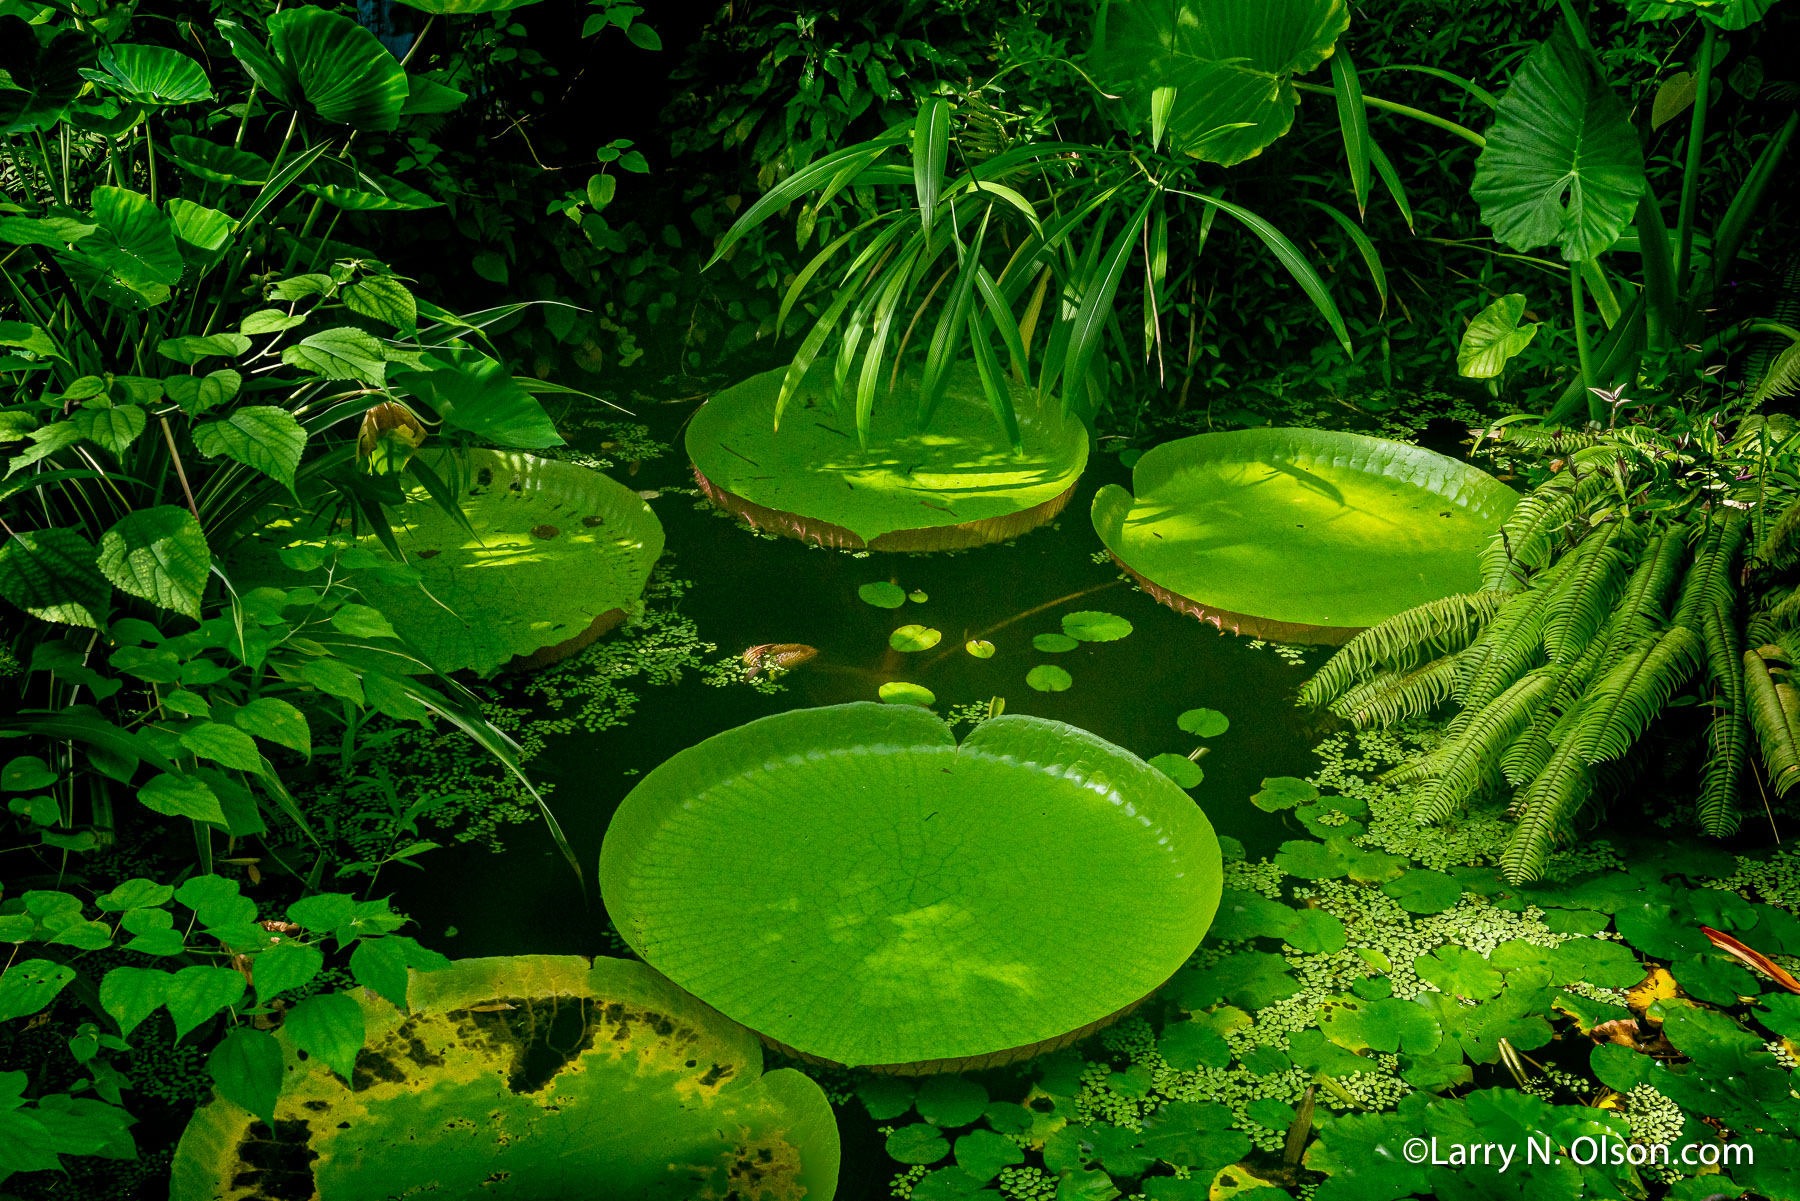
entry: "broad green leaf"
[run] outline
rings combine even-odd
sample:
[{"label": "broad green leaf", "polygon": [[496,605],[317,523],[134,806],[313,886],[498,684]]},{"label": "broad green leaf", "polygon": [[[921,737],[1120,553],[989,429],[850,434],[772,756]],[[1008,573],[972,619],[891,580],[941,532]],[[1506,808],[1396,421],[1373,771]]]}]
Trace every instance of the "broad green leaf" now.
[{"label": "broad green leaf", "polygon": [[308,318],[302,314],[290,315],[279,309],[268,308],[254,311],[247,315],[240,323],[240,332],[254,336],[281,332],[304,324]]},{"label": "broad green leaf", "polygon": [[1502,973],[1478,952],[1455,946],[1444,946],[1427,956],[1418,956],[1413,963],[1413,969],[1420,979],[1445,993],[1461,997],[1482,1000],[1498,994],[1502,983]]},{"label": "broad green leaf", "polygon": [[34,791],[48,787],[56,782],[58,777],[43,760],[34,756],[19,756],[8,761],[4,768],[0,768],[0,791],[18,792],[23,791]]},{"label": "broad green leaf", "polygon": [[352,1078],[354,1062],[364,1043],[365,1033],[364,1013],[352,997],[343,993],[317,993],[300,1000],[288,1013],[282,1027],[284,1035],[299,1049],[318,1059],[345,1080]]},{"label": "broad green leaf", "polygon": [[1397,998],[1369,1001],[1340,995],[1320,1003],[1320,1027],[1331,1040],[1351,1051],[1370,1049],[1383,1053],[1392,1053],[1403,1050],[1412,1055],[1428,1053],[1438,1047],[1442,1034],[1439,1022],[1425,1006]]},{"label": "broad green leaf", "polygon": [[116,457],[121,456],[144,430],[147,424],[147,414],[138,405],[122,405],[108,408],[78,410],[70,418],[83,438],[95,443]]},{"label": "broad green leaf", "polygon": [[861,585],[858,590],[859,598],[868,604],[882,608],[895,609],[903,607],[906,602],[906,592],[896,584],[883,581]]},{"label": "broad green leaf", "polygon": [[322,119],[370,132],[393,131],[409,93],[405,71],[377,38],[350,18],[308,5],[279,11],[268,19],[269,50],[293,80],[299,94]]},{"label": "broad green leaf", "polygon": [[266,183],[271,173],[271,166],[267,160],[256,154],[190,135],[177,134],[170,137],[165,155],[179,166],[204,181],[241,186],[259,187]]},{"label": "broad green leaf", "polygon": [[889,644],[892,649],[902,652],[918,652],[937,646],[942,637],[941,631],[917,624],[908,624],[895,629],[889,636]]},{"label": "broad green leaf", "polygon": [[99,995],[102,1007],[119,1024],[121,1035],[128,1038],[133,1030],[156,1009],[164,1004],[170,973],[160,970],[129,967],[116,967],[106,973],[100,984]]},{"label": "broad green leaf", "polygon": [[259,1004],[266,1005],[278,994],[289,989],[302,987],[312,981],[324,967],[324,954],[317,946],[287,941],[259,953],[253,960],[253,976]]},{"label": "broad green leaf", "polygon": [[35,617],[52,622],[94,628],[101,626],[112,591],[99,568],[99,551],[76,530],[51,527],[35,530],[17,530],[0,545],[0,597]]},{"label": "broad green leaf", "polygon": [[1222,713],[1216,710],[1205,708],[1198,708],[1185,711],[1177,717],[1177,724],[1180,729],[1198,737],[1215,737],[1224,733],[1230,727],[1229,719]]},{"label": "broad green leaf", "polygon": [[394,371],[392,385],[430,405],[449,428],[459,430],[509,448],[540,449],[564,444],[540,403],[513,379],[503,364],[476,351],[463,349],[438,349],[424,356],[425,370]]},{"label": "broad green leaf", "polygon": [[350,957],[350,968],[357,983],[381,996],[403,1011],[407,1009],[407,995],[408,977],[405,951],[398,941],[385,938],[359,939]]},{"label": "broad green leaf", "polygon": [[152,778],[137,790],[138,800],[154,812],[223,825],[225,821],[217,796],[205,783],[192,777],[173,773],[162,773]]},{"label": "broad green leaf", "polygon": [[902,681],[889,681],[880,685],[878,695],[883,704],[901,704],[929,708],[937,703],[937,699],[934,693],[920,685]]},{"label": "broad green leaf", "polygon": [[1425,914],[1437,913],[1455,907],[1462,899],[1463,887],[1453,878],[1440,872],[1415,868],[1381,886],[1381,891],[1397,900],[1402,907],[1410,912]]},{"label": "broad green leaf", "polygon": [[1290,130],[1299,99],[1291,79],[1322,65],[1349,24],[1349,8],[1340,0],[1273,0],[1248,6],[1229,0],[1111,0],[1093,48],[1094,69],[1106,90],[1122,94],[1133,125],[1147,122],[1156,90],[1175,89],[1166,120],[1171,149],[1228,167],[1254,156]]},{"label": "broad green leaf", "polygon": [[211,572],[211,554],[199,525],[188,511],[168,504],[130,512],[102,535],[97,564],[102,574],[121,590],[197,620],[200,616],[200,600]]},{"label": "broad green leaf", "polygon": [[904,1164],[928,1165],[939,1162],[951,1153],[951,1145],[934,1126],[921,1122],[900,1127],[886,1137],[884,1148],[889,1158]]},{"label": "broad green leaf", "polygon": [[[1186,961],[1213,916],[1222,868],[1211,828],[1193,800],[1160,773],[1119,748],[1060,723],[1009,714],[982,721],[958,747],[949,725],[924,710],[904,705],[853,704],[785,713],[755,721],[681,752],[647,775],[618,808],[601,851],[600,877],[606,908],[624,935],[659,971],[767,1037],[844,1064],[901,1064],[976,1056],[1056,1038],[1149,993]],[[782,902],[805,879],[854,879],[857,886],[795,911]],[[749,954],[715,970],[711,949],[742,922]],[[731,857],[695,855],[697,847],[734,846]],[[679,891],[653,887],[667,872],[685,880]],[[1122,920],[1147,907],[1163,916],[1155,923]],[[946,882],[928,898],[916,890],[925,877]],[[915,848],[899,857],[875,848],[894,845]]]},{"label": "broad green leaf", "polygon": [[241,729],[308,756],[311,752],[311,733],[306,717],[296,707],[278,698],[257,697],[232,712],[232,721]]},{"label": "broad green leaf", "polygon": [[411,211],[440,206],[442,202],[399,180],[360,168],[354,176],[354,187],[338,184],[302,184],[300,190],[319,197],[338,208],[353,211]]},{"label": "broad green leaf", "polygon": [[207,457],[225,456],[261,472],[292,490],[296,472],[309,435],[287,410],[271,406],[246,405],[238,407],[223,419],[200,423],[193,428],[195,446]]},{"label": "broad green leaf", "polygon": [[319,894],[294,902],[286,912],[289,920],[316,934],[329,934],[351,921],[355,911],[354,899],[346,894]]},{"label": "broad green leaf", "polygon": [[1166,775],[1179,786],[1185,789],[1191,789],[1203,782],[1204,773],[1198,764],[1184,756],[1171,753],[1160,753],[1149,759],[1148,763]]},{"label": "broad green leaf", "polygon": [[1026,684],[1038,692],[1062,692],[1072,687],[1073,679],[1070,673],[1061,667],[1049,664],[1041,664],[1030,669],[1026,676]]},{"label": "broad green leaf", "polygon": [[80,260],[111,276],[127,287],[144,293],[148,297],[167,297],[167,287],[179,281],[186,267],[170,219],[143,194],[118,187],[98,187],[93,190],[91,201],[98,232],[82,240],[75,253]]},{"label": "broad green leaf", "polygon": [[1307,781],[1296,777],[1274,777],[1261,780],[1261,789],[1250,798],[1257,808],[1270,812],[1292,808],[1317,799],[1320,794],[1318,788]]},{"label": "broad green leaf", "polygon": [[201,65],[178,51],[158,46],[123,43],[115,43],[100,50],[97,61],[100,70],[82,70],[82,76],[136,103],[150,105],[175,105],[201,102],[212,98],[211,86]]},{"label": "broad green leaf", "polygon": [[1134,493],[1108,484],[1094,497],[1093,524],[1107,548],[1172,606],[1231,630],[1289,641],[1318,641],[1322,629],[1345,631],[1371,626],[1416,605],[1480,587],[1479,554],[1518,501],[1518,494],[1485,472],[1417,447],[1338,431],[1267,428],[1200,435],[1164,443],[1146,453],[1133,470]]},{"label": "broad green leaf", "polygon": [[1119,640],[1129,635],[1133,628],[1130,622],[1123,618],[1109,613],[1094,611],[1081,611],[1064,615],[1061,622],[1064,634],[1079,641],[1088,642],[1107,642]]},{"label": "broad green leaf", "polygon": [[196,417],[210,409],[227,402],[236,396],[242,385],[242,376],[238,371],[231,369],[219,369],[202,376],[186,375],[169,377],[163,380],[168,397],[190,417]]},{"label": "broad green leaf", "polygon": [[75,969],[40,957],[15,961],[0,977],[0,1021],[8,1021],[36,1014],[47,1006],[76,976]]},{"label": "broad green leaf", "polygon": [[979,1183],[993,1180],[1004,1168],[1023,1163],[1024,1155],[1017,1143],[991,1130],[978,1129],[958,1137],[955,1142],[954,1153],[958,1168]]},{"label": "broad green leaf", "polygon": [[1646,185],[1641,144],[1621,101],[1595,71],[1561,28],[1526,57],[1498,106],[1476,166],[1471,193],[1498,240],[1519,252],[1555,244],[1565,260],[1592,260],[1612,245],[1631,222]]},{"label": "broad green leaf", "polygon": [[274,1128],[276,1102],[281,1090],[284,1075],[281,1048],[275,1036],[267,1032],[240,1026],[232,1029],[210,1055],[207,1062],[208,1072],[221,1096],[258,1117],[270,1128]]},{"label": "broad green leaf", "polygon": [[1518,324],[1527,304],[1524,294],[1512,293],[1503,296],[1482,310],[1465,329],[1459,344],[1457,358],[1459,374],[1469,378],[1492,378],[1500,375],[1509,361],[1531,343],[1540,323]]},{"label": "broad green leaf", "polygon": [[232,218],[224,212],[177,198],[168,202],[168,211],[174,223],[176,236],[185,260],[195,272],[204,272],[216,265],[222,253],[230,242],[235,226]]},{"label": "broad green leaf", "polygon": [[969,1125],[980,1118],[989,1100],[989,1094],[981,1084],[954,1074],[941,1074],[924,1079],[919,1086],[915,1101],[915,1107],[920,1116],[933,1125],[942,1128],[951,1128]]},{"label": "broad green leaf", "polygon": [[470,452],[460,465],[447,454],[421,455],[439,475],[463,481],[458,487],[467,524],[445,513],[422,486],[409,491],[406,505],[394,513],[397,536],[422,578],[422,585],[359,579],[362,596],[442,670],[469,668],[485,674],[543,652],[543,663],[581,648],[597,621],[618,610],[621,614],[636,602],[663,547],[662,529],[650,507],[632,491],[596,471],[521,454],[481,450]]},{"label": "broad green leaf", "polygon": [[193,365],[208,357],[235,358],[247,352],[251,346],[250,339],[241,334],[221,333],[207,336],[192,335],[161,340],[157,348],[159,354],[180,363]]},{"label": "broad green leaf", "polygon": [[197,756],[216,761],[229,768],[253,772],[261,770],[262,757],[250,735],[235,727],[209,721],[203,721],[180,733],[180,740],[183,747]]},{"label": "broad green leaf", "polygon": [[284,364],[319,374],[327,379],[352,380],[378,385],[385,381],[387,365],[385,354],[379,342],[372,335],[351,327],[336,327],[314,333],[283,349],[281,357]]},{"label": "broad green leaf", "polygon": [[170,974],[164,985],[164,1001],[174,1021],[177,1039],[181,1038],[201,1023],[237,1001],[245,991],[244,975],[231,968],[194,965]]},{"label": "broad green leaf", "polygon": [[339,660],[332,658],[317,658],[306,663],[299,672],[300,679],[329,695],[348,700],[360,707],[365,703],[365,696],[360,676],[351,668]]},{"label": "broad green leaf", "polygon": [[387,276],[370,276],[349,285],[342,290],[341,299],[352,312],[386,323],[403,333],[409,333],[417,327],[417,302],[412,292],[397,279]]}]

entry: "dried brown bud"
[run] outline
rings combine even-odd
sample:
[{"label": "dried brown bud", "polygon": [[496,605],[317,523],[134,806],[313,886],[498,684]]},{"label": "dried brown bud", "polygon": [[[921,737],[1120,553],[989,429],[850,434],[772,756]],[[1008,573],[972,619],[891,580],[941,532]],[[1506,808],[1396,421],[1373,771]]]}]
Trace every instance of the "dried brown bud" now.
[{"label": "dried brown bud", "polygon": [[396,438],[415,448],[422,444],[426,436],[425,427],[413,413],[401,404],[392,401],[376,404],[367,410],[360,428],[358,440],[358,457],[366,457],[372,453],[383,437],[391,431]]}]

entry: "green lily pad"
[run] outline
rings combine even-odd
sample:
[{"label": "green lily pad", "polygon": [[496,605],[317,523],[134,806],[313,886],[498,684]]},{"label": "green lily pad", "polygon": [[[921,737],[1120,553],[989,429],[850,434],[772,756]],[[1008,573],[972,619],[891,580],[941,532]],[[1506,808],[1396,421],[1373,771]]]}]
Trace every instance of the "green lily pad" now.
[{"label": "green lily pad", "polygon": [[1010,714],[981,723],[959,747],[948,724],[912,707],[852,704],[777,714],[725,732],[674,756],[644,778],[620,806],[606,835],[599,871],[605,903],[626,942],[677,984],[785,1047],[838,1064],[971,1066],[1010,1060],[1085,1031],[1148,994],[1180,967],[1205,935],[1222,889],[1218,844],[1204,815],[1168,778],[1122,749],[1063,723]]},{"label": "green lily pad", "polygon": [[889,681],[881,685],[878,690],[878,695],[882,703],[911,705],[928,708],[936,704],[937,699],[934,693],[921,685],[902,681]]},{"label": "green lily pad", "polygon": [[1410,1054],[1428,1053],[1436,1048],[1442,1036],[1442,1027],[1428,1008],[1412,1001],[1396,999],[1365,1001],[1354,997],[1340,996],[1320,1002],[1320,1027],[1331,1040],[1350,1051],[1374,1050],[1385,1054],[1404,1050]]},{"label": "green lily pad", "polygon": [[889,1075],[870,1075],[856,1085],[855,1093],[864,1104],[869,1116],[879,1122],[903,1115],[912,1110],[917,1090],[913,1081]]},{"label": "green lily pad", "polygon": [[1413,969],[1420,979],[1445,993],[1460,997],[1483,999],[1499,993],[1502,983],[1502,973],[1478,952],[1455,946],[1445,946],[1426,956],[1414,959]]},{"label": "green lily pad", "polygon": [[903,1164],[929,1165],[938,1162],[950,1154],[951,1145],[934,1126],[924,1123],[914,1123],[900,1128],[887,1136],[885,1149],[889,1157]]},{"label": "green lily pad", "polygon": [[1032,643],[1034,649],[1048,653],[1060,653],[1075,649],[1081,644],[1077,639],[1058,633],[1041,633],[1033,636]]},{"label": "green lily pad", "polygon": [[922,590],[913,590],[907,594],[907,599],[914,603],[926,603],[929,598],[927,593]]},{"label": "green lily pad", "polygon": [[1184,756],[1168,753],[1162,753],[1152,757],[1148,762],[1184,789],[1191,789],[1203,782],[1204,772],[1196,763]]},{"label": "green lily pad", "polygon": [[839,1143],[834,1115],[819,1085],[792,1068],[764,1073],[757,1038],[633,961],[563,956],[462,960],[446,970],[412,975],[408,1015],[360,988],[354,993],[368,1037],[350,1088],[316,1056],[303,1059],[285,1031],[278,1032],[285,1064],[274,1135],[248,1112],[217,1095],[196,1113],[176,1150],[171,1196],[177,1201],[252,1195],[371,1197],[416,1193],[555,1201],[590,1197],[596,1179],[617,1195],[678,1201],[734,1189],[744,1160],[759,1164],[762,1197],[830,1199],[838,1175]]},{"label": "green lily pad", "polygon": [[983,660],[993,658],[997,650],[991,641],[975,639],[965,643],[965,650],[973,657]]},{"label": "green lily pad", "polygon": [[1183,712],[1176,720],[1179,728],[1198,737],[1214,737],[1224,733],[1230,727],[1229,719],[1219,711],[1207,708],[1195,708]]},{"label": "green lily pad", "polygon": [[1092,506],[1093,525],[1110,551],[1155,597],[1171,607],[1241,633],[1300,643],[1336,643],[1407,608],[1479,586],[1478,554],[1516,503],[1516,493],[1486,473],[1421,448],[1355,434],[1305,429],[1265,428],[1200,435],[1163,444],[1148,452],[1133,471],[1135,495],[1114,484],[1100,489]]},{"label": "green lily pad", "polygon": [[1058,692],[1067,691],[1072,686],[1073,678],[1065,669],[1054,665],[1045,664],[1034,667],[1027,673],[1026,680],[1027,685],[1040,692]]},{"label": "green lily pad", "polygon": [[606,629],[621,622],[640,596],[664,544],[662,526],[646,503],[621,484],[593,470],[513,452],[473,450],[460,470],[448,454],[422,456],[457,492],[473,534],[448,515],[419,487],[409,492],[406,506],[389,512],[400,547],[423,578],[419,587],[383,582],[367,573],[357,581],[366,598],[440,670],[470,669],[485,675],[504,667],[537,668],[577,652]]},{"label": "green lily pad", "polygon": [[896,584],[886,581],[880,581],[861,585],[858,589],[858,597],[866,603],[880,608],[895,609],[902,607],[906,603],[907,593]]},{"label": "green lily pad", "polygon": [[1256,893],[1242,890],[1226,890],[1222,895],[1219,907],[1209,935],[1216,939],[1247,939],[1259,937],[1285,938],[1294,927],[1296,909]]},{"label": "green lily pad", "polygon": [[1412,913],[1433,914],[1453,908],[1459,903],[1463,894],[1463,888],[1453,877],[1427,869],[1412,869],[1380,887],[1382,892],[1398,901],[1401,907]]},{"label": "green lily pad", "polygon": [[1089,642],[1108,642],[1123,639],[1132,632],[1133,626],[1125,619],[1112,614],[1098,611],[1079,611],[1065,615],[1062,619],[1063,634],[1078,641]]},{"label": "green lily pad", "polygon": [[896,629],[889,635],[889,644],[892,649],[905,653],[912,653],[930,649],[938,645],[942,637],[941,631],[918,624],[907,624]]},{"label": "green lily pad", "polygon": [[1177,1005],[1182,1009],[1192,1011],[1211,1008],[1222,1000],[1249,1010],[1260,1009],[1274,1002],[1292,996],[1300,990],[1286,960],[1280,955],[1257,951],[1245,951],[1228,956],[1209,968],[1184,970],[1171,981]]},{"label": "green lily pad", "polygon": [[916,1100],[916,1107],[921,1116],[934,1126],[951,1128],[969,1125],[981,1116],[989,1100],[987,1090],[978,1083],[956,1075],[946,1074],[928,1078],[920,1085]]},{"label": "green lily pad", "polygon": [[888,550],[929,550],[971,546],[1010,539],[1054,518],[1065,505],[1087,461],[1088,436],[1079,418],[1065,417],[1056,401],[1040,402],[1023,388],[1014,389],[1024,451],[1016,454],[994,419],[973,367],[957,368],[928,431],[914,429],[911,378],[875,406],[868,450],[858,447],[853,397],[834,407],[832,369],[821,360],[787,403],[777,431],[774,411],[787,368],[766,372],[712,397],[689,422],[685,443],[703,488],[714,502],[763,529],[831,546]]},{"label": "green lily pad", "polygon": [[1320,794],[1317,788],[1305,780],[1293,777],[1275,777],[1263,779],[1261,790],[1252,796],[1252,803],[1259,808],[1269,812],[1293,808],[1298,805],[1317,799]]},{"label": "green lily pad", "polygon": [[1320,909],[1304,908],[1296,911],[1294,925],[1286,936],[1286,942],[1303,953],[1334,954],[1344,948],[1347,942],[1345,926],[1339,918]]}]

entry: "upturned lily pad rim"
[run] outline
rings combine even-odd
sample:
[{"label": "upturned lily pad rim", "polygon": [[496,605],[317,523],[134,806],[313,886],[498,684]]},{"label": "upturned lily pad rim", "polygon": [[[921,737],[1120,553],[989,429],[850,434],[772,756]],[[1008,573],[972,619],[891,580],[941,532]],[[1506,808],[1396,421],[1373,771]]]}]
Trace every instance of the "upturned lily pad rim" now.
[{"label": "upturned lily pad rim", "polygon": [[1326,646],[1341,645],[1368,627],[1295,621],[1223,607],[1203,597],[1189,596],[1152,578],[1131,562],[1123,528],[1138,500],[1171,483],[1184,471],[1209,461],[1226,462],[1253,461],[1273,445],[1293,447],[1296,452],[1334,455],[1351,464],[1384,456],[1387,463],[1405,468],[1396,478],[1433,492],[1497,528],[1517,503],[1518,493],[1479,468],[1414,445],[1360,434],[1300,427],[1263,427],[1196,435],[1160,444],[1144,454],[1133,469],[1133,490],[1110,484],[1097,491],[1090,511],[1094,527],[1115,563],[1150,595],[1167,606],[1232,633],[1279,642]]},{"label": "upturned lily pad rim", "polygon": [[[980,724],[959,746],[950,725],[923,708],[855,702],[772,715],[714,736],[673,756],[646,776],[618,808],[602,849],[599,876],[609,915],[628,944],[673,981],[753,1029],[771,1046],[809,1062],[908,1076],[974,1070],[1018,1061],[1073,1043],[1130,1012],[1181,968],[1210,925],[1223,883],[1217,840],[1202,810],[1171,780],[1130,753],[1066,723],[1010,714]],[[1153,874],[1161,861],[1173,867],[1157,887],[1168,920],[1132,945],[1093,945],[1093,953],[1121,966],[1100,981],[1046,973],[1041,992],[997,1015],[978,1015],[975,1030],[940,1028],[929,1012],[938,998],[905,998],[886,1012],[911,1011],[902,1031],[856,1019],[870,976],[847,973],[807,994],[808,967],[770,978],[800,959],[760,956],[736,938],[716,957],[711,945],[688,951],[682,926],[691,895],[713,884],[681,875],[678,857],[659,845],[666,824],[678,827],[669,844],[681,849],[707,826],[692,818],[704,797],[720,796],[728,813],[733,781],[754,777],[759,822],[774,826],[783,791],[770,777],[781,771],[856,756],[876,767],[898,760],[897,778],[906,779],[913,755],[973,756],[979,770],[1003,769],[1060,781],[1046,797],[1054,804],[1077,804],[1091,792],[1138,820],[1114,823],[1111,809],[1096,807],[1111,831],[1143,829],[1143,835],[1118,833],[1111,852]],[[738,842],[746,888],[732,906],[773,908],[755,890],[769,881],[755,869],[759,852]],[[996,830],[1009,829],[1021,788],[988,791],[996,800],[978,820]],[[820,868],[835,873],[861,862],[836,858],[837,832],[816,840]],[[790,791],[795,797],[822,792],[816,777],[799,776]],[[871,797],[869,827],[884,831],[885,809]],[[784,857],[802,854],[812,840],[782,842]],[[974,920],[1006,921],[1004,908],[981,913],[978,898]],[[772,946],[791,931],[758,924]],[[701,979],[723,958],[723,982]],[[998,1037],[1034,1022],[1040,1028],[1021,1037]],[[1011,944],[1023,960],[1031,923],[1024,923],[1025,938]],[[1069,795],[1067,780],[1082,784],[1081,797]],[[659,909],[677,914],[659,925]],[[881,1054],[904,1047],[915,1055]],[[796,941],[801,956],[815,949]],[[831,795],[854,798],[861,789]]]},{"label": "upturned lily pad rim", "polygon": [[[1027,449],[1042,457],[1046,446],[1061,443],[1059,473],[1049,482],[1066,485],[1051,493],[1044,482],[1014,488],[1040,498],[1023,507],[971,520],[955,521],[937,516],[931,510],[950,511],[920,498],[924,510],[907,509],[903,519],[891,513],[857,518],[809,505],[807,511],[783,509],[757,498],[758,481],[779,478],[781,465],[760,457],[755,461],[767,475],[747,476],[744,485],[732,480],[752,461],[720,436],[744,420],[773,424],[774,402],[788,368],[777,368],[749,378],[710,397],[689,423],[684,440],[698,487],[714,504],[758,529],[836,549],[912,552],[970,548],[1010,540],[1057,518],[1072,497],[1088,458],[1087,429],[1051,404],[1014,397],[1023,419]],[[954,411],[971,405],[957,386],[973,373],[966,365],[953,370],[952,385],[931,428],[935,432]],[[893,433],[901,398],[891,397],[877,408],[877,437]],[[992,438],[990,450],[998,454],[1006,444],[982,404],[981,429]],[[824,390],[830,375],[820,364],[809,375],[802,389]],[[783,429],[791,429],[804,417],[793,400],[783,419]],[[1007,491],[1001,488],[985,487],[951,490],[972,493]],[[803,467],[817,474],[830,472],[810,461]],[[925,518],[916,525],[906,524],[916,510]],[[916,381],[903,381],[902,392]]]},{"label": "upturned lily pad rim", "polygon": [[[618,1002],[698,1026],[702,1041],[691,1046],[726,1069],[719,1096],[736,1095],[759,1088],[787,1112],[789,1136],[802,1154],[798,1179],[808,1197],[831,1198],[837,1189],[842,1152],[835,1113],[817,1083],[791,1067],[765,1071],[759,1037],[678,987],[643,962],[624,958],[542,954],[462,959],[439,971],[409,970],[406,1012],[365,989],[353,990],[365,1024],[365,1049],[422,1014],[459,1012],[488,1002],[509,1003],[550,998],[590,998]],[[214,1165],[229,1162],[242,1138],[261,1121],[215,1091],[189,1121],[176,1148],[170,1194],[172,1201],[195,1201],[216,1195]],[[284,1031],[277,1030],[286,1066],[282,1097],[276,1104],[292,1103],[295,1083],[318,1075],[336,1083],[346,1097],[359,1095],[364,1085],[349,1087],[319,1059],[299,1054]]]}]

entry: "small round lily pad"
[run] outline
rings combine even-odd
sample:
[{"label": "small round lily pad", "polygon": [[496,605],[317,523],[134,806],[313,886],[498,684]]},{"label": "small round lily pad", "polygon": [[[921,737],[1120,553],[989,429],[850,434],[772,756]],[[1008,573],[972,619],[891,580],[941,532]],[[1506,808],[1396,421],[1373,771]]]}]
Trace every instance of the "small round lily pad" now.
[{"label": "small round lily pad", "polygon": [[924,1123],[914,1123],[898,1128],[886,1138],[885,1149],[889,1157],[901,1163],[923,1165],[935,1163],[950,1154],[951,1147],[934,1126]]},{"label": "small round lily pad", "polygon": [[1420,914],[1433,914],[1453,908],[1460,902],[1464,888],[1453,878],[1443,873],[1426,869],[1413,869],[1382,885],[1381,891],[1393,898],[1407,911]]},{"label": "small round lily pad", "polygon": [[1291,808],[1317,799],[1320,794],[1316,787],[1305,780],[1293,777],[1276,777],[1263,779],[1261,790],[1252,796],[1252,803],[1257,807],[1269,812]]},{"label": "small round lily pad", "polygon": [[1077,648],[1080,644],[1077,639],[1058,633],[1041,633],[1034,636],[1032,640],[1033,647],[1041,652],[1052,653],[1061,653]]},{"label": "small round lily pad", "polygon": [[989,659],[995,656],[996,648],[991,641],[976,639],[971,639],[965,643],[965,649],[969,655],[978,659]]},{"label": "small round lily pad", "polygon": [[916,1101],[918,1112],[928,1123],[941,1128],[952,1128],[968,1125],[979,1119],[989,1099],[986,1089],[978,1083],[953,1074],[929,1077],[920,1086]]},{"label": "small round lily pad", "polygon": [[891,609],[900,608],[906,603],[907,594],[899,585],[886,581],[881,581],[861,585],[858,590],[858,595],[864,602],[877,607]]},{"label": "small round lily pad", "polygon": [[881,701],[888,704],[901,704],[918,706],[928,708],[936,703],[937,698],[930,690],[918,684],[901,681],[889,681],[881,685],[877,692]]},{"label": "small round lily pad", "polygon": [[915,603],[926,603],[929,598],[927,593],[922,590],[913,590],[907,594],[907,599]]},{"label": "small round lily pad", "polygon": [[894,630],[890,635],[889,644],[894,650],[909,653],[927,650],[938,645],[942,637],[941,631],[918,624],[908,624]]},{"label": "small round lily pad", "polygon": [[1034,667],[1027,673],[1026,682],[1031,688],[1041,692],[1058,692],[1065,691],[1072,687],[1073,679],[1069,672],[1055,665],[1044,664]]},{"label": "small round lily pad", "polygon": [[1222,712],[1207,708],[1195,708],[1183,712],[1177,719],[1177,724],[1180,729],[1198,737],[1214,737],[1224,733],[1229,727],[1229,720]]},{"label": "small round lily pad", "polygon": [[1107,642],[1119,640],[1132,633],[1133,627],[1129,621],[1114,614],[1098,611],[1079,611],[1065,615],[1062,619],[1063,632],[1070,637],[1080,641],[1095,642]]},{"label": "small round lily pad", "polygon": [[1204,776],[1203,770],[1196,763],[1184,756],[1171,753],[1161,753],[1147,761],[1184,789],[1191,789],[1202,783]]}]

